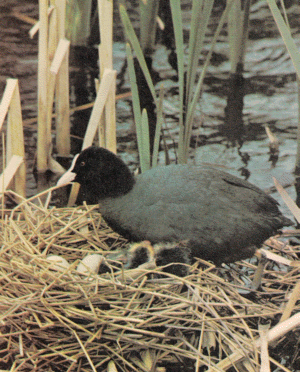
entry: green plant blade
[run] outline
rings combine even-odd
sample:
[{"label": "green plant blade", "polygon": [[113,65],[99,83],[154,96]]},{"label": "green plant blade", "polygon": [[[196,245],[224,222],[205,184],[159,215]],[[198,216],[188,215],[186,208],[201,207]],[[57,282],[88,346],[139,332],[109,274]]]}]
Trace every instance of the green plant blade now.
[{"label": "green plant blade", "polygon": [[150,145],[149,132],[148,117],[146,109],[142,109],[141,126],[141,137],[142,137],[140,142],[141,144],[141,148],[139,149],[140,159],[140,163],[142,172],[144,172],[150,169]]},{"label": "green plant blade", "polygon": [[[176,0],[170,0],[171,10],[174,29],[176,50],[177,57],[178,73],[179,97],[179,144],[183,143],[184,137],[183,109],[184,99],[184,56],[183,29],[180,2]],[[182,146],[179,146],[178,156],[180,164],[182,163],[183,157]]]},{"label": "green plant blade", "polygon": [[163,122],[163,106],[164,90],[163,83],[160,88],[158,103],[157,112],[157,119],[155,135],[153,148],[152,161],[152,167],[154,167],[157,165],[159,148],[161,130]]},{"label": "green plant blade", "polygon": [[157,26],[156,18],[158,13],[159,0],[149,0],[146,2],[140,1],[140,43],[141,47],[145,54],[146,54],[152,51],[155,43],[156,30]]},{"label": "green plant blade", "polygon": [[148,85],[154,100],[156,103],[156,94],[155,90],[145,59],[141,48],[139,42],[132,25],[126,10],[124,6],[121,3],[120,8],[120,13],[122,22],[125,30],[126,36],[128,39],[134,51],[139,62],[141,68],[143,72]]},{"label": "green plant blade", "polygon": [[203,48],[204,40],[208,25],[209,20],[213,6],[215,0],[194,0],[193,3],[192,12],[191,27],[189,43],[189,58],[187,72],[186,98],[187,105],[191,100],[194,87],[195,83],[195,79],[198,68],[199,60],[201,52]]},{"label": "green plant blade", "polygon": [[250,12],[250,8],[251,0],[237,0],[232,6],[228,16],[228,25],[229,47],[230,52],[231,72],[234,73],[243,71],[238,71],[239,67],[244,65],[244,59],[246,47],[248,36],[248,29]]},{"label": "green plant blade", "polygon": [[131,86],[133,107],[135,124],[136,128],[137,140],[140,164],[142,172],[147,171],[150,167],[150,147],[149,132],[147,111],[144,109],[141,113],[139,96],[134,65],[133,57],[130,45],[127,42],[126,47],[127,58],[128,64],[128,68]]},{"label": "green plant blade", "polygon": [[194,116],[197,103],[199,99],[200,93],[202,88],[205,75],[210,62],[211,57],[219,35],[228,15],[228,13],[232,5],[235,0],[230,0],[227,4],[225,9],[221,17],[216,31],[215,32],[208,55],[207,56],[199,79],[197,83],[195,91],[192,100],[188,106],[187,111],[186,124],[187,128],[184,140],[184,162],[187,162],[189,145]]},{"label": "green plant blade", "polygon": [[132,98],[134,117],[136,128],[138,147],[140,149],[142,145],[140,142],[142,137],[141,130],[141,113],[139,96],[137,84],[136,79],[136,75],[134,66],[133,57],[130,45],[127,42],[126,47],[126,48],[128,67],[129,75],[131,87],[132,94]]},{"label": "green plant blade", "polygon": [[300,77],[300,54],[296,45],[292,37],[291,32],[289,28],[285,22],[275,1],[276,0],[267,0],[270,9],[272,13],[280,33],[286,46],[291,58],[293,64],[295,68],[295,69],[299,79]]}]

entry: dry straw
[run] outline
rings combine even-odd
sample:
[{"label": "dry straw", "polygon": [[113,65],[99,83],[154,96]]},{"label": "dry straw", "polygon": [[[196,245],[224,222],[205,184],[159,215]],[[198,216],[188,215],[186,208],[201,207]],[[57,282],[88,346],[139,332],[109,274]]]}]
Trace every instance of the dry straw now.
[{"label": "dry straw", "polygon": [[[156,266],[142,267],[132,272],[116,272],[116,267],[106,259],[109,270],[102,274],[78,274],[76,268],[81,259],[91,253],[101,253],[105,258],[108,251],[124,246],[126,242],[106,226],[97,210],[97,206],[83,206],[75,208],[47,209],[38,198],[24,201],[11,212],[3,213],[1,224],[0,278],[0,370],[9,371],[169,371],[172,365],[191,365],[195,371],[224,371],[229,369],[239,371],[258,371],[262,362],[265,366],[271,362],[282,370],[289,371],[288,358],[285,367],[280,365],[279,351],[287,347],[289,358],[297,358],[297,324],[299,325],[299,288],[300,272],[297,266],[288,267],[269,261],[264,273],[261,291],[250,292],[246,287],[256,268],[254,263],[240,262],[230,269],[222,268],[218,269],[206,262],[199,262],[191,267],[189,276],[180,278],[168,273],[163,274]],[[273,237],[268,242],[270,250],[295,262],[300,252],[300,247],[293,247]],[[70,267],[55,270],[54,262],[46,260],[48,254],[60,255],[70,263]],[[269,331],[261,331],[259,325],[265,319],[271,323]],[[290,296],[292,298],[286,319],[279,324]],[[285,336],[287,328],[291,332]]]}]

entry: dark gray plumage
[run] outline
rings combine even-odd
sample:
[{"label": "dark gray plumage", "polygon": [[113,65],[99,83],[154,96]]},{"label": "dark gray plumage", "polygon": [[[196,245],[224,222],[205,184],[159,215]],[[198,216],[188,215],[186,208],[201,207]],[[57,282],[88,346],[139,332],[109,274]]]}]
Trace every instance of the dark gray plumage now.
[{"label": "dark gray plumage", "polygon": [[152,244],[167,242],[186,242],[192,256],[214,261],[217,265],[223,262],[231,262],[252,256],[258,246],[284,226],[292,225],[292,222],[281,214],[276,201],[261,190],[248,182],[216,169],[192,165],[179,165],[159,166],[134,178],[126,165],[116,155],[102,148],[90,147],[80,154],[71,172],[76,174],[74,181],[79,182],[86,196],[99,201],[100,211],[107,223],[117,232],[132,241],[149,240]]}]

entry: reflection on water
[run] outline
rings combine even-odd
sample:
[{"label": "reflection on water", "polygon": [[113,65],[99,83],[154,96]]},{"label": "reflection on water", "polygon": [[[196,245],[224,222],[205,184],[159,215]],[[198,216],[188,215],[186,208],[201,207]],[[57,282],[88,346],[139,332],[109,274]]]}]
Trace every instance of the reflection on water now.
[{"label": "reflection on water", "polygon": [[[203,93],[197,108],[191,144],[191,161],[219,164],[227,170],[248,179],[262,188],[269,189],[272,185],[272,174],[283,184],[294,182],[292,175],[296,150],[296,130],[298,110],[294,69],[269,11],[264,1],[258,1],[253,5],[250,23],[250,38],[247,48],[244,80],[235,82],[238,86],[242,85],[242,90],[238,90],[229,84],[229,54],[225,31],[220,36],[206,80]],[[29,40],[28,31],[31,26],[17,19],[12,14],[14,10],[36,18],[38,14],[37,2],[11,0],[9,7],[1,6],[0,51],[0,91],[3,92],[6,78],[11,77],[19,78],[24,120],[36,116],[37,39]],[[164,108],[165,116],[165,124],[164,131],[171,158],[175,159],[174,147],[178,134],[178,123],[177,114],[178,106],[176,73],[169,63],[169,50],[159,43],[153,57],[153,68],[163,81],[166,92]],[[73,106],[93,100],[94,95],[93,80],[98,73],[94,63],[97,51],[93,49],[77,58],[71,69],[71,102]],[[117,101],[118,145],[124,160],[134,168],[137,163],[137,157],[130,98]],[[36,139],[35,125],[25,125],[26,149],[28,164],[28,197],[37,192],[37,185],[33,175],[33,170]],[[124,44],[118,39],[114,46],[114,65],[118,72],[118,90],[123,91],[129,88],[128,73],[124,68],[125,52]],[[279,140],[279,156],[275,168],[270,159],[269,145],[264,126],[267,124]],[[299,7],[291,5],[287,12],[297,44],[299,32]],[[89,116],[89,111],[84,111],[73,117],[73,135],[80,136]],[[184,1],[184,20],[190,17],[188,1]],[[72,141],[74,151],[78,151],[81,142],[77,139]],[[238,111],[230,102],[239,100]],[[115,26],[118,38],[122,32],[120,26]],[[216,25],[212,22],[210,32],[214,31]],[[164,155],[161,151],[159,160],[164,161]],[[294,192],[289,188],[288,192],[293,196]]]}]

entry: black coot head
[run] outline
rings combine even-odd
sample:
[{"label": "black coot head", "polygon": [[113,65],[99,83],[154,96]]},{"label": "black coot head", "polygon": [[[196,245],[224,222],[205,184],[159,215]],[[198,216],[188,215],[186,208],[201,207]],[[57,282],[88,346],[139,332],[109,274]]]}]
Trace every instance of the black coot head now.
[{"label": "black coot head", "polygon": [[89,147],[81,152],[76,161],[74,167],[70,171],[76,174],[74,181],[80,183],[84,192],[88,193],[92,193],[96,196],[98,200],[109,197],[115,197],[123,195],[130,191],[134,184],[134,178],[126,164],[113,153],[107,149],[95,147]]}]

